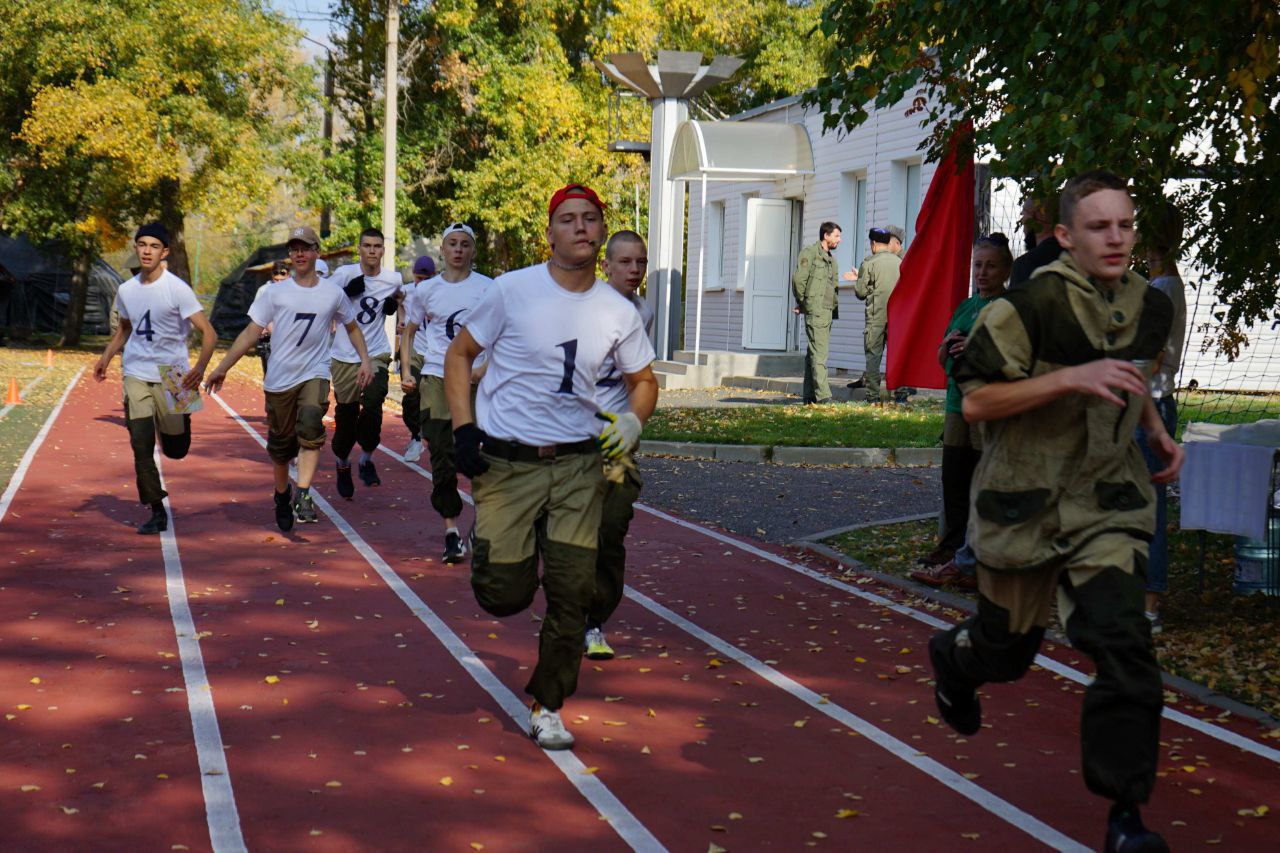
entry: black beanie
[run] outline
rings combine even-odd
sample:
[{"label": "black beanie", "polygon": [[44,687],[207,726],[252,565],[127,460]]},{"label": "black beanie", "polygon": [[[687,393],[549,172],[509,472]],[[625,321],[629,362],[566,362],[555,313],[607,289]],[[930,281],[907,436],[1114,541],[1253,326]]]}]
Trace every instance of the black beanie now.
[{"label": "black beanie", "polygon": [[169,245],[169,235],[167,230],[164,225],[157,221],[142,225],[137,231],[134,238],[135,242],[142,237],[153,237],[157,239],[167,248]]}]

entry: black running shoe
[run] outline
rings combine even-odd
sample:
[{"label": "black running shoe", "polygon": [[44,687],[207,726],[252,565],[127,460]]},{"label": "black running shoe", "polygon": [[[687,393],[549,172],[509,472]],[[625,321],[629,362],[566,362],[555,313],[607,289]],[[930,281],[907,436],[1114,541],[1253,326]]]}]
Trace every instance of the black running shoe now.
[{"label": "black running shoe", "polygon": [[967,686],[950,672],[942,652],[941,646],[943,634],[936,634],[929,640],[929,653],[935,676],[935,700],[941,715],[950,727],[960,734],[969,736],[977,733],[981,726],[981,712],[980,701],[974,688]]},{"label": "black running shoe", "polygon": [[287,487],[285,491],[274,493],[275,511],[276,524],[281,531],[288,532],[293,528],[295,520],[292,502],[292,487]]},{"label": "black running shoe", "polygon": [[137,528],[137,533],[141,535],[154,535],[167,530],[168,524],[168,516],[163,508],[153,509],[151,517]]},{"label": "black running shoe", "polygon": [[1109,816],[1107,833],[1104,848],[1105,853],[1168,853],[1170,847],[1159,834],[1146,828],[1142,823],[1137,806],[1123,806],[1117,803],[1112,808]]},{"label": "black running shoe", "polygon": [[336,467],[336,488],[339,495],[343,498],[350,499],[354,496],[354,485],[352,477],[352,472],[350,464],[344,466],[339,462]]},{"label": "black running shoe", "polygon": [[299,523],[318,523],[318,516],[309,490],[305,491],[300,489],[295,495],[292,506],[294,515]]},{"label": "black running shoe", "polygon": [[374,464],[372,460],[366,462],[359,462],[358,471],[361,480],[367,487],[380,486],[381,482]]},{"label": "black running shoe", "polygon": [[457,531],[448,531],[445,537],[445,546],[443,554],[443,561],[448,564],[456,564],[465,558],[467,553],[467,549],[460,535]]}]

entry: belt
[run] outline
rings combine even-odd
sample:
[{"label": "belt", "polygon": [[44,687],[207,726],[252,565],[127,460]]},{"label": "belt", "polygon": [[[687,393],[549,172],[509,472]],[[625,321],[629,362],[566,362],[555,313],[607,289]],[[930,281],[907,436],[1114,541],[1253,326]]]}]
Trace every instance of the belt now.
[{"label": "belt", "polygon": [[588,439],[572,443],[535,446],[490,437],[486,437],[482,444],[483,453],[508,461],[531,462],[546,462],[562,456],[599,452],[599,445],[595,439]]}]

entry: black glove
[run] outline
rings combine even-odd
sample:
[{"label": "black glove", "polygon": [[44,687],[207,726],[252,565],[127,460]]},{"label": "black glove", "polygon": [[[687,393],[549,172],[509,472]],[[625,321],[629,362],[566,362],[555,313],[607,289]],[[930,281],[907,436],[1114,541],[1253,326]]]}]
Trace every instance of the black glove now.
[{"label": "black glove", "polygon": [[471,479],[489,470],[489,463],[482,457],[480,449],[486,436],[475,423],[468,423],[454,430],[455,444],[455,466],[458,471]]},{"label": "black glove", "polygon": [[397,313],[398,303],[395,297],[388,297],[383,301],[382,311],[385,316],[392,316]]},{"label": "black glove", "polygon": [[365,279],[363,275],[357,275],[351,279],[343,288],[344,293],[350,298],[355,298],[363,294],[366,289]]}]

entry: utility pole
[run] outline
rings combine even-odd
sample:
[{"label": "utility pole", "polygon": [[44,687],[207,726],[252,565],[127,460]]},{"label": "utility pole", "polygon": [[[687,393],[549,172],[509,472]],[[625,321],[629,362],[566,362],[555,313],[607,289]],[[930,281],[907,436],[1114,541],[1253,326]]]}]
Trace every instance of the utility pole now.
[{"label": "utility pole", "polygon": [[396,249],[395,243],[396,225],[396,177],[398,101],[398,40],[400,0],[387,0],[385,81],[384,154],[384,173],[382,230],[385,235],[383,265],[384,269],[394,269]]},{"label": "utility pole", "polygon": [[[335,63],[333,53],[328,45],[304,35],[303,39],[325,50],[327,55],[324,84],[325,110],[323,121],[324,156],[327,161],[332,155],[333,145],[333,108],[335,93]],[[326,203],[321,212],[319,235],[322,239],[327,239],[331,233],[331,207]]]}]

